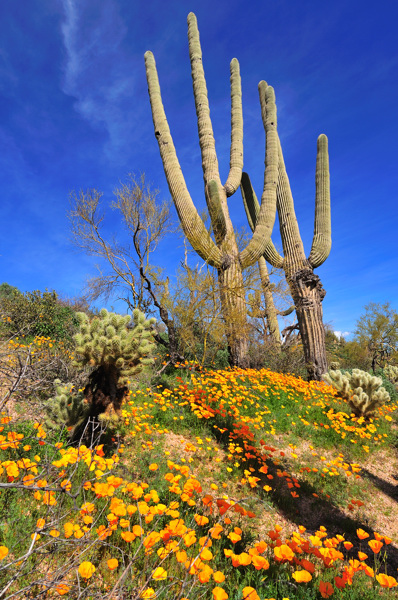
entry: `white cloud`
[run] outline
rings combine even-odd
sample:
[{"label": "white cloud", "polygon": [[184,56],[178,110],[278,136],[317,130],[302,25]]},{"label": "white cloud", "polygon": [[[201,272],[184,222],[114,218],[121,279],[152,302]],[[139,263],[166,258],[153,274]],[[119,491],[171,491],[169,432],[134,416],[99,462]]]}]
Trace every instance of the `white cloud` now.
[{"label": "white cloud", "polygon": [[338,338],[342,338],[341,337],[345,338],[350,335],[351,332],[344,331],[346,332],[338,331],[334,331],[334,333]]},{"label": "white cloud", "polygon": [[127,55],[122,43],[127,33],[127,29],[118,11],[118,7],[113,0],[103,0],[99,3],[88,0],[62,0],[65,16],[62,26],[62,36],[66,54],[63,80],[61,86],[64,93],[77,99],[75,106],[78,113],[95,128],[105,128],[109,137],[104,149],[108,158],[120,160],[126,152],[127,144],[131,142],[132,133],[140,119],[133,107],[133,98],[137,68],[134,57]]}]

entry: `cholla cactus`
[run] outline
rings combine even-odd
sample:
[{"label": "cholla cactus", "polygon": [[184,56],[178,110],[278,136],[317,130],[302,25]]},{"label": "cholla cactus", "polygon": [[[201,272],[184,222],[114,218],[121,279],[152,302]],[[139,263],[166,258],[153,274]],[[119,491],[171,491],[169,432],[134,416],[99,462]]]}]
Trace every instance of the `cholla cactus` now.
[{"label": "cholla cactus", "polygon": [[364,371],[357,369],[353,369],[352,373],[343,373],[339,370],[331,370],[327,373],[323,375],[323,380],[327,383],[335,387],[338,391],[338,396],[348,401],[355,415],[367,419],[374,416],[377,407],[389,401],[390,397],[389,394],[382,385],[382,380]]},{"label": "cholla cactus", "polygon": [[396,366],[391,365],[387,365],[383,370],[384,375],[398,388],[398,367]]},{"label": "cholla cactus", "polygon": [[119,414],[122,401],[128,391],[128,382],[146,366],[153,364],[154,360],[151,355],[155,347],[153,339],[153,325],[157,322],[154,318],[147,320],[144,314],[136,308],[133,312],[133,324],[130,316],[123,316],[108,312],[106,309],[101,309],[99,317],[95,317],[90,321],[86,313],[76,313],[80,323],[80,332],[73,337],[77,345],[76,352],[76,365],[81,366],[89,365],[95,367],[83,392],[91,407],[89,416],[96,416],[112,409]]},{"label": "cholla cactus", "polygon": [[63,383],[57,378],[54,383],[56,393],[54,397],[49,399],[45,408],[47,415],[45,419],[45,424],[48,429],[59,429],[64,426],[68,427],[75,427],[82,423],[89,411],[89,406],[84,400],[84,396],[82,392],[73,393],[73,384],[69,383]]}]

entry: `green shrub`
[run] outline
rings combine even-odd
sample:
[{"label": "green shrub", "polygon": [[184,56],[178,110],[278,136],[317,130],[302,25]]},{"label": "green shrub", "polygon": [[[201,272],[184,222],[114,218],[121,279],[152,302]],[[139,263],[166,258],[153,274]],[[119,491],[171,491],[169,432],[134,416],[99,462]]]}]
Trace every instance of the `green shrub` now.
[{"label": "green shrub", "polygon": [[11,336],[19,335],[29,339],[39,336],[50,338],[56,341],[61,341],[71,344],[79,323],[74,310],[60,301],[56,292],[47,290],[43,292],[37,290],[30,292],[23,293],[7,284],[2,284],[3,294],[0,290],[0,311],[3,317],[5,332],[2,333]]}]

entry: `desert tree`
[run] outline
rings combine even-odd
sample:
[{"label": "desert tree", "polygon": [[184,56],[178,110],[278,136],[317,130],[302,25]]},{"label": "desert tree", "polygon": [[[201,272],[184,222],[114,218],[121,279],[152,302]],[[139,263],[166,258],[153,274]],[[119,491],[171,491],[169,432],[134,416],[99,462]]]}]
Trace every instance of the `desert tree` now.
[{"label": "desert tree", "polygon": [[356,322],[355,336],[354,340],[362,347],[366,347],[370,356],[372,369],[374,373],[377,367],[383,367],[391,361],[398,361],[398,313],[391,306],[390,301],[383,304],[371,302],[364,307],[365,311]]},{"label": "desert tree", "polygon": [[171,203],[166,201],[159,203],[157,190],[153,192],[143,176],[138,180],[131,174],[127,181],[114,190],[115,199],[110,207],[119,213],[129,241],[123,244],[114,236],[107,236],[104,232],[104,213],[100,212],[102,194],[96,189],[71,193],[71,207],[69,215],[73,243],[87,254],[99,258],[102,263],[97,265],[98,274],[87,281],[86,296],[91,302],[100,298],[107,300],[120,293],[119,298],[126,302],[131,311],[138,309],[146,314],[152,315],[158,313],[168,332],[167,341],[159,332],[154,336],[157,342],[167,347],[172,361],[185,360],[177,351],[178,345],[174,323],[168,309],[168,279],[162,276],[162,269],[153,265],[151,259],[160,242],[168,235],[176,231],[170,215]]}]

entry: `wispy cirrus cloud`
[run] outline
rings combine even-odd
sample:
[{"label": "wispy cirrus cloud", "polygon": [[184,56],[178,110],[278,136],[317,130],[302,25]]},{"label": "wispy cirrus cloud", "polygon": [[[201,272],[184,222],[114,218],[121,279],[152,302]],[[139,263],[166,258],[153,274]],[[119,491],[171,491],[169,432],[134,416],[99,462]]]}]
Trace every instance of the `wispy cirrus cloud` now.
[{"label": "wispy cirrus cloud", "polygon": [[127,29],[118,11],[118,7],[113,0],[102,0],[100,4],[91,0],[62,0],[65,16],[61,29],[66,56],[62,85],[63,93],[76,98],[75,110],[96,129],[104,129],[108,135],[108,139],[104,146],[104,151],[108,159],[119,160],[125,156],[127,145],[131,140],[131,136],[139,120],[139,115],[133,111],[132,101],[136,80],[137,65],[134,56],[129,54],[123,46],[123,41],[127,33]]}]

